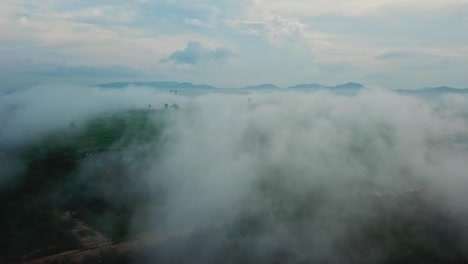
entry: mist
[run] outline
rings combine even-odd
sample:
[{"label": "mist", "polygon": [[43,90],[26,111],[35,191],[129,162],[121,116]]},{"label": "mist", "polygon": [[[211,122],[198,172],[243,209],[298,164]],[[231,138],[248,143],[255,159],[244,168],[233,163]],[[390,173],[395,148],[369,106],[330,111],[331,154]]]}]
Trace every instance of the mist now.
[{"label": "mist", "polygon": [[145,108],[149,105],[159,108],[163,107],[164,103],[187,101],[182,98],[177,98],[173,95],[164,91],[146,88],[115,90],[106,90],[97,88],[93,86],[59,85],[55,86],[42,86],[20,89],[15,92],[0,95],[0,119],[3,125],[0,131],[1,144],[19,143],[20,144],[35,138],[39,138],[49,132],[65,128],[72,122],[83,123],[92,118],[102,114],[123,110]]},{"label": "mist", "polygon": [[[125,174],[125,181],[118,184],[122,189],[106,191],[109,199],[120,199],[143,192],[148,193],[143,204],[133,211],[128,230],[137,237],[146,232],[159,238],[141,261],[171,263],[308,263],[312,262],[341,263],[384,263],[403,259],[395,258],[400,244],[411,245],[410,240],[427,234],[416,231],[397,241],[383,242],[381,238],[398,234],[399,226],[435,227],[439,241],[428,239],[432,244],[425,248],[442,248],[443,243],[456,244],[448,260],[466,258],[466,218],[467,214],[465,193],[468,186],[468,97],[462,95],[442,96],[434,100],[401,95],[382,89],[366,89],[351,97],[325,92],[255,92],[247,94],[206,94],[194,97],[178,96],[163,90],[138,87],[115,90],[72,86],[68,87],[37,87],[0,97],[1,113],[0,148],[1,184],[17,175],[21,168],[21,160],[10,154],[13,148],[38,141],[52,131],[68,131],[72,122],[78,128],[94,117],[118,111],[149,108],[164,111],[164,126],[157,140],[102,153],[80,161],[78,177],[69,188],[93,181],[93,176],[102,173],[104,163],[115,169],[114,174]],[[408,252],[405,259],[429,261],[430,253]],[[164,103],[180,105],[180,110],[164,110]],[[393,231],[382,231],[391,225],[397,226]]]},{"label": "mist", "polygon": [[[249,95],[251,102],[244,96],[205,96],[192,101],[192,109],[175,114],[166,133],[170,139],[164,156],[153,169],[152,174],[162,176],[164,186],[169,189],[165,211],[165,230],[177,230],[183,227],[216,229],[221,224],[231,224],[244,219],[256,222],[260,230],[241,242],[249,248],[255,262],[269,262],[276,251],[287,252],[286,262],[315,261],[359,262],[365,260],[372,262],[386,260],[392,249],[375,248],[375,255],[362,255],[355,258],[343,258],[342,244],[353,230],[362,230],[379,216],[378,207],[394,203],[390,213],[404,214],[405,209],[399,208],[394,199],[406,200],[408,196],[415,195],[437,208],[441,207],[445,214],[462,215],[466,214],[464,192],[466,186],[467,134],[466,104],[460,103],[467,98],[442,98],[438,101],[423,101],[417,98],[399,96],[383,90],[369,90],[352,97],[325,93],[306,94],[302,93],[277,93]],[[231,239],[215,237],[211,239]]]}]

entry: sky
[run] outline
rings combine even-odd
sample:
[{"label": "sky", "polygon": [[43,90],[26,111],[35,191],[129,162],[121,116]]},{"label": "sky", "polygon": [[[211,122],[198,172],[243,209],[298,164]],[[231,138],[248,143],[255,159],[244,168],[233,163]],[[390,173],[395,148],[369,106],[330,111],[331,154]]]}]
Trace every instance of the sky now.
[{"label": "sky", "polygon": [[2,89],[42,83],[77,82],[94,83],[125,80],[180,81],[234,87],[264,83],[275,83],[283,88],[300,83],[318,83],[333,85],[350,81],[392,89],[443,86],[468,88],[468,0],[239,0],[96,0],[92,1],[72,0],[0,0],[0,77]]}]

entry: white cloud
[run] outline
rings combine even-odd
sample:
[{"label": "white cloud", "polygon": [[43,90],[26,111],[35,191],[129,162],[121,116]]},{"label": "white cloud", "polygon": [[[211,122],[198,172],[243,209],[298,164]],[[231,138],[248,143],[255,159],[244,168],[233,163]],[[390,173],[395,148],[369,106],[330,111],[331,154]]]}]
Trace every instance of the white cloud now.
[{"label": "white cloud", "polygon": [[280,0],[256,0],[252,2],[251,10],[259,9],[290,16],[299,16],[303,17],[325,15],[341,15],[350,16],[369,15],[375,13],[382,12],[389,9],[398,10],[420,11],[437,10],[445,9],[446,10],[456,10],[461,6],[468,4],[468,0],[431,0],[427,1],[423,0],[356,0],[352,1],[334,0],[292,0],[288,1]]},{"label": "white cloud", "polygon": [[264,37],[273,44],[279,47],[289,40],[293,40],[298,38],[302,38],[305,30],[305,25],[298,20],[285,18],[278,16],[269,16],[254,20],[228,20],[224,22],[231,27],[244,33],[262,36]]},{"label": "white cloud", "polygon": [[206,28],[212,28],[215,26],[203,22],[198,19],[192,19],[187,18],[183,19],[184,24],[191,26]]},{"label": "white cloud", "polygon": [[[379,55],[396,51],[420,52],[426,55],[414,57],[411,61],[415,65],[443,61],[452,61],[452,65],[466,69],[468,38],[460,33],[466,21],[465,15],[468,9],[468,0],[405,0],[358,0],[354,1],[332,0],[239,0],[205,1],[185,0],[171,0],[151,1],[145,0],[119,1],[101,0],[91,2],[50,0],[39,1],[23,0],[0,0],[0,49],[8,50],[2,54],[20,54],[21,58],[34,57],[37,61],[54,59],[54,64],[62,60],[69,64],[93,66],[106,65],[122,65],[141,70],[157,72],[158,76],[170,72],[176,78],[193,78],[224,83],[224,78],[269,82],[273,80],[289,84],[291,75],[302,80],[328,75],[327,69],[341,69],[342,76],[358,81],[360,77],[376,70],[394,72],[399,71],[401,62],[376,60]],[[237,78],[230,78],[234,73],[218,72],[215,79],[211,75],[211,68],[192,67],[190,72],[177,72],[177,65],[156,63],[176,50],[182,50],[190,39],[198,41],[211,48],[226,47],[240,55],[235,60],[241,69],[235,68]],[[284,67],[298,70],[280,79]],[[412,78],[425,76],[422,71]],[[459,75],[458,80],[467,79]],[[430,61],[427,56],[434,57]]]},{"label": "white cloud", "polygon": [[0,2],[0,17],[2,20],[6,20],[6,19],[17,7],[19,3],[19,1],[15,0],[4,0]]},{"label": "white cloud", "polygon": [[122,7],[106,5],[105,6],[101,6],[79,10],[72,12],[66,12],[58,14],[58,16],[64,19],[77,20],[97,19],[98,21],[105,22],[128,22],[132,20],[135,15],[134,11]]},{"label": "white cloud", "polygon": [[29,7],[27,14],[17,18],[11,16],[15,11],[25,8],[20,6],[13,6],[14,1],[10,1],[10,16],[6,15],[7,20],[0,24],[0,41],[24,42],[39,47],[55,49],[58,53],[71,54],[76,58],[75,64],[85,63],[111,65],[119,64],[148,70],[160,59],[174,50],[174,47],[183,46],[189,39],[205,39],[195,34],[164,35],[152,36],[136,28],[117,26],[111,28],[81,21],[88,19],[97,19],[109,21],[114,20],[130,20],[133,15],[130,11],[108,6],[85,9],[73,12],[59,12],[53,9],[48,9],[40,13],[32,12],[33,8]]},{"label": "white cloud", "polygon": [[302,51],[308,53],[308,55],[313,56],[316,63],[324,63],[350,61],[354,63],[372,59],[374,55],[380,52],[381,50],[372,46],[364,41],[350,36],[346,36],[328,33],[315,30],[301,19],[281,16],[259,9],[257,13],[251,12],[247,18],[243,20],[227,20],[226,24],[243,33],[257,35],[264,38],[273,45],[278,47],[285,46],[302,49]]}]

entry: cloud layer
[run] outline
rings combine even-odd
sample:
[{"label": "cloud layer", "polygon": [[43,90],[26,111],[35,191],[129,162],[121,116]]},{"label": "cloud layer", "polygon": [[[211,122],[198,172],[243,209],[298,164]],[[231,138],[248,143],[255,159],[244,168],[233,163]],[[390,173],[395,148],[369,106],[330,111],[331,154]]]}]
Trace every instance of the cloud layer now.
[{"label": "cloud layer", "polygon": [[[174,0],[154,1],[94,1],[88,4],[77,1],[63,2],[48,0],[37,3],[19,0],[8,0],[0,3],[0,57],[10,57],[14,53],[17,60],[26,59],[48,63],[55,59],[61,63],[87,67],[106,67],[117,65],[132,68],[156,79],[197,81],[202,80],[211,84],[222,84],[226,86],[242,86],[251,83],[274,82],[284,86],[290,84],[293,76],[293,83],[310,82],[335,82],[335,73],[322,65],[348,65],[340,71],[344,82],[352,80],[395,88],[448,85],[462,87],[466,86],[467,48],[468,38],[464,32],[467,22],[468,1],[373,1],[361,0],[357,2],[327,1],[318,0],[310,1],[297,0],[293,1],[205,1],[201,2]],[[396,51],[407,54],[417,51],[423,56],[417,56],[408,61],[394,60],[379,60],[379,55],[391,53]],[[225,61],[233,51],[239,55],[234,62],[216,63],[208,68],[202,61]],[[197,65],[190,70],[179,68],[180,64]],[[431,65],[419,70],[414,75],[414,69],[421,65]],[[24,79],[29,76],[21,73],[16,79]],[[452,61],[450,65],[437,63],[441,61]],[[292,69],[290,73],[284,74],[284,68]],[[174,63],[157,63],[166,59]]]}]

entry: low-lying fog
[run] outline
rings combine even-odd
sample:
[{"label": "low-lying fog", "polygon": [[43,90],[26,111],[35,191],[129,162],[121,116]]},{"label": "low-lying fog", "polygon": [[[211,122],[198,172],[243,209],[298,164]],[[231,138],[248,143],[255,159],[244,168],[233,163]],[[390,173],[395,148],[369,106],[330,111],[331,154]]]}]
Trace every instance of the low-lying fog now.
[{"label": "low-lying fog", "polygon": [[[157,233],[164,232],[172,241],[164,244],[154,257],[170,262],[275,262],[329,262],[344,263],[364,261],[377,262],[390,258],[399,242],[377,243],[380,229],[397,223],[387,220],[396,215],[412,215],[428,222],[450,221],[437,215],[428,220],[432,212],[440,212],[452,221],[446,223],[457,227],[459,245],[464,245],[468,198],[465,194],[468,186],[468,97],[461,95],[443,96],[432,100],[400,95],[381,89],[366,89],[353,96],[345,96],[324,92],[311,93],[297,92],[256,92],[248,94],[210,94],[194,97],[188,97],[150,88],[131,88],[115,90],[103,90],[91,87],[38,87],[0,96],[0,186],[21,169],[21,163],[8,155],[11,150],[38,140],[49,132],[68,128],[71,123],[78,125],[101,114],[124,109],[163,109],[165,104],[178,104],[179,110],[168,109],[162,139],[157,145],[157,155],[148,155],[132,163],[145,167],[143,174],[149,189],[162,190],[164,199],[153,202],[159,206],[147,205],[135,214],[130,229],[141,229],[142,222]],[[428,214],[419,204],[430,204]],[[413,233],[402,239],[417,239]],[[436,246],[445,242],[429,241]],[[398,234],[397,226],[391,234]]]}]

